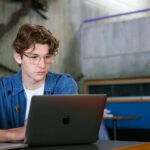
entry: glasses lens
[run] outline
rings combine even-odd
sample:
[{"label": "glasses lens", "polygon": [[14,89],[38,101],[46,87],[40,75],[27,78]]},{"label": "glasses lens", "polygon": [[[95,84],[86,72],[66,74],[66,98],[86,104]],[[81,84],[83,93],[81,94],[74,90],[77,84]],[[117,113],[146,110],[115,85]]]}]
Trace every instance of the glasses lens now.
[{"label": "glasses lens", "polygon": [[43,57],[45,58],[44,59],[45,63],[49,64],[51,61],[51,55],[47,55]]},{"label": "glasses lens", "polygon": [[31,63],[36,65],[37,64],[38,64],[40,60],[40,56],[36,55],[31,55],[29,58]]},{"label": "glasses lens", "polygon": [[[32,54],[28,54],[24,53],[25,56],[29,58],[31,64],[37,65],[40,61],[42,58],[42,56]],[[47,56],[43,56],[45,64],[46,63],[47,64],[51,63],[51,57],[53,56],[49,55],[45,55]]]}]

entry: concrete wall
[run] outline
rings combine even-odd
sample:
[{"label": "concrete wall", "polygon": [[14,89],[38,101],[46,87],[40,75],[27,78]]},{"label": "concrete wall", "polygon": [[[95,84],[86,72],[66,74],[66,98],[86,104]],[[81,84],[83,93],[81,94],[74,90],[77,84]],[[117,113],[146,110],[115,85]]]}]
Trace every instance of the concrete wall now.
[{"label": "concrete wall", "polygon": [[[85,78],[90,79],[117,78],[141,76],[149,76],[149,34],[150,30],[149,29],[149,18],[141,18],[132,20],[128,20],[119,22],[115,19],[114,20],[118,22],[108,22],[106,21],[86,24],[82,21],[88,18],[98,17],[106,13],[105,7],[101,8],[100,6],[96,5],[89,0],[52,0],[48,2],[48,10],[45,15],[49,18],[46,20],[42,19],[36,12],[32,10],[24,17],[19,20],[14,27],[3,36],[0,40],[0,64],[14,71],[18,71],[18,66],[13,59],[12,54],[12,49],[11,45],[21,24],[26,23],[40,24],[45,26],[51,30],[56,36],[60,41],[60,52],[56,57],[52,68],[49,69],[54,70],[57,72],[66,72],[72,74],[76,78],[80,77],[83,73]],[[0,22],[7,24],[8,21],[13,13],[21,7],[21,3],[9,0],[4,1],[0,0]]]},{"label": "concrete wall", "polygon": [[150,76],[150,27],[149,25],[150,21],[150,17],[142,18],[133,20],[118,22],[110,22],[104,24],[100,22],[90,23],[86,23],[81,26],[80,31],[81,36],[80,43],[82,68],[83,74],[85,79],[105,79],[120,78],[137,77],[146,76]]}]

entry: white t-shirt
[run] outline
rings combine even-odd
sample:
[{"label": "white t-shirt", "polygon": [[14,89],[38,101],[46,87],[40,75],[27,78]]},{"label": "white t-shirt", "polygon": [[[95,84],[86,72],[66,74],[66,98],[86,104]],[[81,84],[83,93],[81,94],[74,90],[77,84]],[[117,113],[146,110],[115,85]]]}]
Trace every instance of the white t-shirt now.
[{"label": "white t-shirt", "polygon": [[27,89],[24,87],[26,99],[26,110],[25,119],[25,123],[26,125],[26,121],[27,121],[30,108],[31,100],[32,96],[37,95],[43,95],[44,91],[44,82],[43,85],[39,88],[35,90],[31,90]]}]

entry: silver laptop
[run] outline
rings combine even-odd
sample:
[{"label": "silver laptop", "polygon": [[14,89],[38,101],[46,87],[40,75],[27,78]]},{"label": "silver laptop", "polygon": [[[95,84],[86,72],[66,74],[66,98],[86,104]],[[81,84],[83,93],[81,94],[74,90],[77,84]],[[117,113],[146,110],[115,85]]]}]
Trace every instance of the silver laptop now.
[{"label": "silver laptop", "polygon": [[30,146],[44,146],[57,145],[80,144],[93,143],[98,139],[98,135],[101,121],[106,100],[106,95],[56,95],[52,96],[33,96],[30,109],[27,125],[25,141],[25,146],[29,145]]}]

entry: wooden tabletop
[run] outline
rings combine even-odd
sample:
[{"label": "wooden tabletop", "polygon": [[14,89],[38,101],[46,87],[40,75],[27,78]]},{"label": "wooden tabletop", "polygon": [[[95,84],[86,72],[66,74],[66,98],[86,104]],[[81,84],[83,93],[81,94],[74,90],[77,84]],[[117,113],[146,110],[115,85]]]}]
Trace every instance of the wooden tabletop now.
[{"label": "wooden tabletop", "polygon": [[103,119],[108,120],[124,120],[128,119],[126,120],[131,119],[131,120],[134,119],[139,119],[141,117],[137,116],[104,116]]}]

